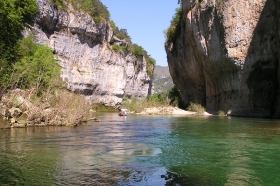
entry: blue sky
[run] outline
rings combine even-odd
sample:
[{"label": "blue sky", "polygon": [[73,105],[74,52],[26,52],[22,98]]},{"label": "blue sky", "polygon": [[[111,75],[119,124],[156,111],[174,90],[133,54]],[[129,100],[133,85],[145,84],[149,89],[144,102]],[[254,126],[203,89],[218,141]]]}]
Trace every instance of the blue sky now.
[{"label": "blue sky", "polygon": [[164,47],[165,38],[164,35],[164,31],[169,27],[171,19],[175,13],[175,9],[178,7],[177,0],[113,0],[100,0],[108,9],[110,13],[112,19],[120,30],[122,28],[127,29],[128,34],[131,38],[133,43],[135,43],[143,47],[156,61],[157,65],[163,66],[167,66],[167,62],[166,53]]}]

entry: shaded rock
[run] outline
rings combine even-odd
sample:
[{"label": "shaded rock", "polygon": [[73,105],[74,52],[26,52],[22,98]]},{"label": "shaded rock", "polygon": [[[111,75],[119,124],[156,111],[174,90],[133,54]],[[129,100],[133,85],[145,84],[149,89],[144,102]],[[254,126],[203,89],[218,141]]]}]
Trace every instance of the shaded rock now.
[{"label": "shaded rock", "polygon": [[10,118],[9,122],[12,124],[16,123],[17,122],[15,118]]},{"label": "shaded rock", "polygon": [[41,123],[41,114],[39,113],[31,113],[33,114],[29,114],[27,118],[27,121],[30,122],[31,121],[35,123],[33,124],[37,124]]},{"label": "shaded rock", "polygon": [[24,128],[28,125],[24,124],[14,123],[11,127],[14,128]]},{"label": "shaded rock", "polygon": [[10,109],[9,110],[11,117],[17,118],[21,116],[22,113],[21,109],[13,107]]},{"label": "shaded rock", "polygon": [[11,117],[11,114],[8,108],[4,108],[3,110],[3,114],[4,118],[5,118],[7,119]]},{"label": "shaded rock", "polygon": [[182,1],[183,10],[181,16],[179,28],[176,36],[173,41],[169,41],[165,46],[167,55],[170,72],[174,82],[180,90],[183,102],[188,106],[190,102],[202,104],[209,111],[225,110],[229,115],[238,116],[267,117],[280,117],[279,61],[279,40],[280,2],[272,0],[264,0],[253,1],[241,0],[239,1],[231,0],[225,1],[202,1],[199,7],[195,1]]},{"label": "shaded rock", "polygon": [[6,129],[11,128],[11,125],[8,121],[1,118],[0,119],[0,129]]},{"label": "shaded rock", "polygon": [[42,122],[38,124],[34,124],[34,126],[41,127],[43,127],[48,126],[43,122]]},{"label": "shaded rock", "polygon": [[27,120],[28,116],[26,112],[22,113],[22,115],[18,118],[17,119],[18,123],[23,124],[27,124]]},{"label": "shaded rock", "polygon": [[26,125],[29,127],[34,126],[34,121],[26,121]]}]

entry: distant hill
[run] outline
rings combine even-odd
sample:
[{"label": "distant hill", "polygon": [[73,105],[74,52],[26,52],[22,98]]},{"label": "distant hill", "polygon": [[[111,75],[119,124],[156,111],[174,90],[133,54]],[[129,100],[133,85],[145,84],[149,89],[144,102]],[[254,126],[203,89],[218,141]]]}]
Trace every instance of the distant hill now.
[{"label": "distant hill", "polygon": [[170,75],[169,71],[169,67],[167,66],[156,66],[154,72],[154,93],[161,93],[165,92],[170,89],[174,86],[173,81]]}]

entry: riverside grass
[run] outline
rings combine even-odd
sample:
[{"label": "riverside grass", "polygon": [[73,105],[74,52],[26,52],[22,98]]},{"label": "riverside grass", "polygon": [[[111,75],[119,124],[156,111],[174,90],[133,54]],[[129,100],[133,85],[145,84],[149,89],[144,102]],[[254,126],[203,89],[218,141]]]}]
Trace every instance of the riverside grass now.
[{"label": "riverside grass", "polygon": [[148,98],[146,98],[139,100],[138,101],[136,97],[134,97],[131,99],[130,100],[125,97],[124,96],[122,107],[123,107],[129,110],[129,111],[138,113],[142,111],[146,108],[153,107],[160,107],[167,106],[169,105],[169,101],[167,97],[161,94],[154,94]]},{"label": "riverside grass", "polygon": [[191,102],[189,106],[187,108],[188,112],[189,111],[197,112],[198,115],[203,115],[205,111],[205,109],[201,104],[193,103]]},{"label": "riverside grass", "polygon": [[71,92],[65,89],[60,89],[62,90],[55,90],[57,91],[52,94],[50,98],[51,98],[52,104],[54,108],[62,112],[64,112],[65,120],[67,126],[71,126],[79,123],[83,121],[87,120],[87,116],[89,115],[89,111],[91,107],[91,106],[87,101],[83,95],[76,93]]},{"label": "riverside grass", "polygon": [[[85,96],[80,94],[69,91],[62,87],[60,88],[56,88],[54,89],[50,88],[45,91],[39,97],[35,88],[26,90],[16,89],[8,91],[3,97],[2,102],[5,105],[9,105],[12,107],[19,108],[24,111],[25,119],[21,122],[27,122],[27,119],[35,124],[40,124],[43,120],[43,124],[50,125],[75,126],[79,124],[83,121],[87,121],[91,107],[89,103],[85,98]],[[18,99],[19,100],[24,100],[23,102],[19,103]]]},{"label": "riverside grass", "polygon": [[225,111],[221,110],[219,110],[218,113],[219,116],[226,116]]}]

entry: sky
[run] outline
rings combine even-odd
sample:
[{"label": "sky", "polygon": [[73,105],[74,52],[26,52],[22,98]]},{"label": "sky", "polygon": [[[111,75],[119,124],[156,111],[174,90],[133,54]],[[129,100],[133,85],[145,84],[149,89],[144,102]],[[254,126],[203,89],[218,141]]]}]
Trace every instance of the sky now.
[{"label": "sky", "polygon": [[120,29],[127,29],[128,34],[131,38],[132,42],[137,44],[141,46],[156,60],[156,64],[162,66],[167,66],[167,60],[166,53],[164,48],[164,44],[165,40],[164,31],[170,26],[170,22],[172,18],[175,13],[175,9],[180,6],[179,5],[177,0],[113,0],[100,0],[106,6],[110,13],[110,19],[115,22],[116,26]]}]

